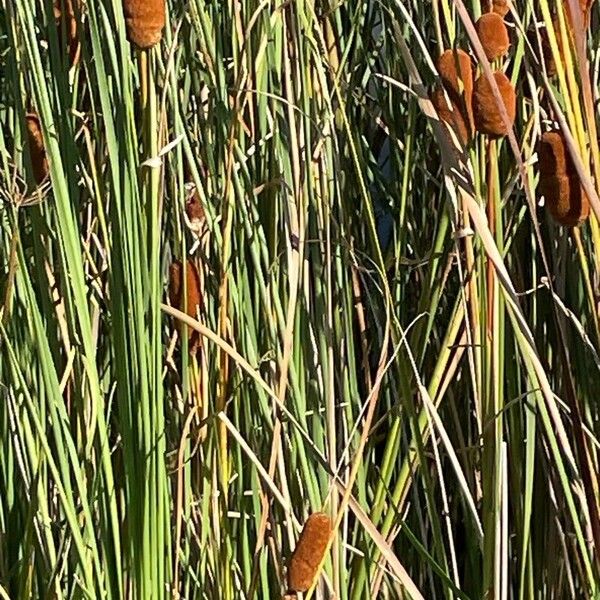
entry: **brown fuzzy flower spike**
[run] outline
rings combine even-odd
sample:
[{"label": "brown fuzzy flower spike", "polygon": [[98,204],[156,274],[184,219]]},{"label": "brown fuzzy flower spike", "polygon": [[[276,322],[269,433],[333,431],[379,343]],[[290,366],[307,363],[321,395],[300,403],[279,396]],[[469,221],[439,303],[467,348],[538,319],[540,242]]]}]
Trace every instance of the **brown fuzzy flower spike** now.
[{"label": "brown fuzzy flower spike", "polygon": [[331,530],[331,520],[326,514],[318,512],[310,515],[304,526],[289,563],[287,578],[289,590],[295,592],[304,592],[311,587],[318,568],[324,556]]},{"label": "brown fuzzy flower spike", "polygon": [[[172,263],[169,270],[169,295],[172,306],[184,312],[193,319],[197,319],[197,311],[203,307],[202,290],[200,277],[196,266],[192,260],[188,259],[186,262],[185,277],[186,293],[184,297],[183,266],[181,262],[177,260]],[[196,331],[190,328],[188,331],[190,348],[195,349],[199,340],[199,337]],[[178,326],[181,332],[183,328],[182,324],[178,321]],[[184,329],[189,329],[186,325]]]},{"label": "brown fuzzy flower spike", "polygon": [[38,185],[42,183],[48,175],[49,169],[40,121],[36,113],[28,113],[25,118],[26,122],[29,147],[34,179]]},{"label": "brown fuzzy flower spike", "polygon": [[449,103],[444,94],[442,88],[438,86],[434,91],[431,99],[441,119],[447,122],[455,131],[460,140],[464,145],[470,139],[473,128],[473,119],[471,106],[473,89],[473,68],[469,55],[461,49],[443,51],[437,61],[437,67],[443,87],[449,97]]},{"label": "brown fuzzy flower spike", "polygon": [[470,103],[473,87],[473,69],[470,57],[467,53],[460,49],[444,51],[437,60],[437,69],[444,86],[449,93],[453,93],[459,96],[464,93],[465,100]]},{"label": "brown fuzzy flower spike", "polygon": [[538,149],[540,174],[545,176],[556,175],[568,175],[567,162],[570,158],[563,135],[558,131],[551,131],[543,134]]},{"label": "brown fuzzy flower spike", "polygon": [[570,155],[563,134],[557,131],[543,133],[538,149],[539,159],[539,174],[538,195],[544,197],[548,209],[555,220],[562,225],[569,227],[577,226],[588,218],[590,208],[588,199],[582,188],[578,174]]},{"label": "brown fuzzy flower spike", "polygon": [[148,49],[160,42],[162,35],[162,31],[165,25],[165,0],[123,0],[123,7],[128,37],[129,41],[141,49]]},{"label": "brown fuzzy flower spike", "polygon": [[[473,96],[473,110],[476,129],[480,132],[494,138],[505,136],[508,132],[490,83],[483,73],[475,82]],[[516,95],[513,85],[503,72],[495,72],[494,77],[510,122],[511,126],[514,122],[516,114]]]},{"label": "brown fuzzy flower spike", "polygon": [[507,28],[502,17],[497,12],[490,12],[482,15],[475,24],[477,33],[487,58],[491,61],[504,55],[508,50],[510,43]]}]

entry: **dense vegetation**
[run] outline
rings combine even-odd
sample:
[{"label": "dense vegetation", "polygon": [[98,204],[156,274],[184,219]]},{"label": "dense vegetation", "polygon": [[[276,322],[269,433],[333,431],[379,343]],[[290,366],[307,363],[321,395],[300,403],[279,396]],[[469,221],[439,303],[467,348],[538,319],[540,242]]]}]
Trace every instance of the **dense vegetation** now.
[{"label": "dense vegetation", "polygon": [[[596,130],[600,52],[599,5],[577,0],[514,0],[506,17],[511,47],[488,63],[473,24],[488,8],[486,0],[291,0],[168,0],[162,41],[143,51],[128,42],[122,1],[2,0],[0,15],[0,598],[188,599],[281,598],[286,591],[286,568],[307,515],[324,510],[334,523],[330,549],[307,597],[355,600],[370,598],[595,598],[600,596],[600,537],[598,457],[600,370],[600,155]],[[496,69],[505,72],[517,95],[514,126],[505,137],[451,133],[428,98],[439,83],[435,65],[443,49],[462,47],[487,83]],[[537,166],[541,134],[560,128],[569,159],[561,173]],[[577,210],[560,226],[540,200],[558,188],[556,202],[573,197],[542,175],[583,194],[590,217]]]}]

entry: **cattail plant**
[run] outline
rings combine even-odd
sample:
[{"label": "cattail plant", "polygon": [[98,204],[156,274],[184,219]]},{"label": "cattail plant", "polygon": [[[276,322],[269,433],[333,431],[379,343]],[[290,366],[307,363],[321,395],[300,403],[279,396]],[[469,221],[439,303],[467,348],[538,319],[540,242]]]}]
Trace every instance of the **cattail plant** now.
[{"label": "cattail plant", "polygon": [[34,113],[28,113],[25,118],[26,119],[27,133],[31,160],[34,179],[38,185],[42,183],[48,175],[49,171],[49,167],[45,149],[40,121],[38,115]]},{"label": "cattail plant", "polygon": [[455,132],[462,145],[466,145],[471,137],[469,126],[464,113],[455,101],[447,98],[443,88],[437,86],[432,93],[431,100],[438,114],[439,118],[450,126]]},{"label": "cattail plant", "polygon": [[[494,138],[505,136],[509,131],[501,115],[500,109],[490,83],[485,75],[480,75],[474,84],[473,95],[473,111],[476,129],[480,132]],[[503,72],[498,71],[493,74],[512,128],[516,114],[516,95],[513,85]]]},{"label": "cattail plant", "polygon": [[127,34],[129,41],[140,49],[148,49],[159,43],[162,37],[162,31],[165,25],[165,0],[123,0],[123,8],[127,30]]},{"label": "cattail plant", "polygon": [[54,5],[54,15],[55,21],[59,34],[59,38],[62,49],[67,48],[69,59],[72,66],[79,62],[80,50],[80,44],[78,34],[78,27],[72,0],[55,0]]},{"label": "cattail plant", "polygon": [[479,38],[487,58],[491,61],[501,57],[507,52],[510,45],[508,31],[502,16],[495,12],[490,12],[482,15],[476,22],[475,27]]},{"label": "cattail plant", "polygon": [[[200,277],[197,267],[191,259],[186,260],[185,277],[185,285],[186,287],[184,295],[183,269],[183,265],[181,261],[174,261],[171,265],[169,271],[169,296],[172,305],[196,320],[198,309],[203,307],[203,301],[201,291],[202,289]],[[193,351],[196,348],[199,340],[198,333],[190,328],[188,332],[190,347]],[[184,328],[180,326],[180,333]]]},{"label": "cattail plant", "polygon": [[551,131],[543,134],[538,147],[539,161],[539,176],[538,195],[544,197],[548,209],[555,220],[562,225],[569,227],[577,226],[587,219],[589,215],[589,201],[583,190],[573,162],[568,150],[564,136],[558,131]]},{"label": "cattail plant", "polygon": [[442,82],[447,91],[458,96],[464,96],[466,103],[470,103],[473,87],[473,73],[471,60],[468,54],[461,49],[449,50],[443,52],[437,60],[437,68]]},{"label": "cattail plant", "polygon": [[469,55],[461,49],[447,50],[438,58],[437,67],[442,84],[433,91],[431,99],[441,119],[448,123],[454,130],[462,144],[466,144],[471,136],[473,120],[471,106],[473,86],[472,64]]},{"label": "cattail plant", "polygon": [[331,531],[331,521],[327,514],[318,512],[310,515],[306,521],[289,563],[287,576],[289,592],[304,592],[311,587],[318,568],[324,556]]}]

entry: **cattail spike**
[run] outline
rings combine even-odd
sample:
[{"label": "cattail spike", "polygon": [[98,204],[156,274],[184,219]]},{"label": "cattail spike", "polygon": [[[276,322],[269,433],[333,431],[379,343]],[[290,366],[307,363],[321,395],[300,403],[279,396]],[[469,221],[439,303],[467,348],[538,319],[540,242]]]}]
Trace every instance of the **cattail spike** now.
[{"label": "cattail spike", "polygon": [[318,568],[324,556],[331,531],[331,520],[326,514],[318,512],[310,515],[305,524],[290,560],[288,570],[288,587],[290,592],[304,592],[311,587]]},{"label": "cattail spike", "polygon": [[469,101],[473,86],[473,69],[470,57],[467,53],[460,49],[444,51],[437,60],[437,68],[444,86],[449,92],[453,92],[458,95],[463,93]]},{"label": "cattail spike", "polygon": [[[508,129],[501,115],[499,107],[491,85],[486,76],[483,74],[475,81],[473,95],[473,110],[476,129],[480,132],[494,138],[501,137],[507,135]],[[506,110],[511,127],[514,122],[516,114],[516,94],[513,85],[503,72],[495,72],[494,77]]]},{"label": "cattail spike", "polygon": [[475,24],[476,31],[485,53],[489,61],[495,60],[507,53],[510,43],[507,28],[502,17],[497,12],[489,12],[481,16]]},{"label": "cattail spike", "polygon": [[[197,268],[193,261],[189,259],[186,262],[186,293],[184,297],[183,274],[183,264],[179,261],[174,261],[171,265],[169,271],[169,295],[172,306],[184,312],[189,316],[196,319],[198,310],[203,308],[202,289],[200,276]],[[196,331],[186,326],[189,335],[190,347],[193,351],[196,347],[198,342],[198,336]],[[180,333],[183,328],[180,325]]]},{"label": "cattail spike", "polygon": [[538,167],[540,175],[538,189],[538,195],[544,197],[548,210],[556,221],[564,226],[571,227],[579,225],[588,218],[590,208],[588,199],[582,188],[578,174],[570,155],[563,134],[557,131],[543,133],[538,149],[539,161]]},{"label": "cattail spike", "polygon": [[142,49],[148,49],[159,43],[162,37],[162,31],[165,25],[165,0],[123,0],[123,6],[128,38],[131,43]]},{"label": "cattail spike", "polygon": [[[459,48],[455,50],[447,50],[441,54],[437,61],[437,67],[443,87],[439,87],[434,90],[431,99],[439,116],[453,128],[462,144],[466,144],[470,138],[473,130],[473,118],[471,109],[473,86],[473,70],[471,60],[468,54]],[[445,90],[449,100],[447,100],[443,90]]]},{"label": "cattail spike", "polygon": [[38,115],[34,113],[28,113],[25,118],[26,122],[29,147],[34,179],[38,185],[42,183],[48,175],[49,171],[49,167],[45,149],[40,121]]}]

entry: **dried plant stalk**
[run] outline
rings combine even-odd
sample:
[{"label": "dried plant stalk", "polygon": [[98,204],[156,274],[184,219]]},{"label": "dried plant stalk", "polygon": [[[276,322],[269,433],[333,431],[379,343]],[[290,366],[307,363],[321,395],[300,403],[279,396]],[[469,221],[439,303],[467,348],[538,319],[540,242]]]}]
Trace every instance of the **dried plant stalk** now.
[{"label": "dried plant stalk", "polygon": [[123,0],[123,7],[128,37],[129,41],[141,49],[148,49],[160,42],[165,24],[165,0]]},{"label": "dried plant stalk", "polygon": [[290,591],[303,592],[311,587],[318,568],[323,558],[331,531],[331,521],[327,514],[318,512],[310,515],[305,524],[290,560],[288,571],[288,587]]},{"label": "dried plant stalk", "polygon": [[[507,134],[508,130],[501,115],[500,110],[490,83],[485,75],[481,75],[474,84],[473,99],[473,110],[476,129],[480,132],[494,138],[501,137]],[[504,104],[511,126],[514,122],[516,114],[516,95],[513,85],[503,72],[495,72],[494,77]]]},{"label": "dried plant stalk", "polygon": [[482,15],[477,21],[475,26],[478,36],[488,60],[492,61],[506,54],[510,45],[510,42],[507,28],[502,17],[497,12],[491,12]]},{"label": "dried plant stalk", "polygon": [[38,185],[42,183],[48,175],[49,169],[40,121],[36,113],[28,113],[26,116],[26,123],[29,147],[34,179]]},{"label": "dried plant stalk", "polygon": [[[171,264],[169,272],[169,293],[171,304],[192,318],[197,319],[199,309],[203,308],[202,290],[200,277],[196,266],[192,260],[188,259],[186,262],[186,293],[184,297],[183,274],[183,264],[179,261],[175,261]],[[185,326],[188,332],[190,347],[193,351],[197,346],[199,339],[197,332],[194,330]],[[178,325],[181,334],[183,329],[182,324]]]},{"label": "dried plant stalk", "polygon": [[[585,29],[589,28],[590,24],[591,16],[591,10],[595,0],[579,0],[579,6],[583,25]],[[570,5],[568,0],[564,0],[564,4],[565,12],[569,20],[569,23],[573,24],[575,20],[571,18]]]},{"label": "dried plant stalk", "polygon": [[548,209],[555,220],[562,225],[570,227],[577,226],[586,220],[589,215],[589,200],[583,190],[576,170],[570,155],[563,134],[557,131],[543,133],[538,149],[540,178],[538,188],[538,195],[544,197]]},{"label": "dried plant stalk", "polygon": [[589,28],[591,20],[591,11],[594,4],[596,0],[580,0],[580,6],[583,14],[584,26],[587,28]]}]

